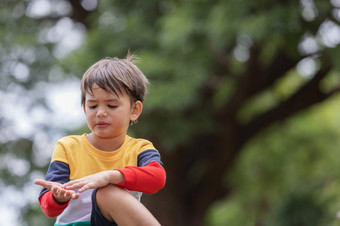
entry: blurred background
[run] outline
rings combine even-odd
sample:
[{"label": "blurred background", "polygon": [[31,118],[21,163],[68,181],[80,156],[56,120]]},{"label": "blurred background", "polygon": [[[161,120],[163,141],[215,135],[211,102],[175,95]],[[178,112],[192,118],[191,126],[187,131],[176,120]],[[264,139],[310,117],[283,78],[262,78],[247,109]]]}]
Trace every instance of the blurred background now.
[{"label": "blurred background", "polygon": [[340,71],[340,0],[256,0],[165,0],[161,1],[103,0],[56,0],[8,1],[0,0],[0,201],[0,224],[15,226],[40,226],[53,225],[54,220],[44,216],[38,203],[39,187],[33,185],[33,180],[44,177],[56,141],[64,135],[88,132],[80,104],[79,80],[89,66],[103,57],[125,57],[130,48],[140,59],[137,65],[151,81],[141,120],[129,130],[130,135],[150,139],[161,153],[167,176],[167,186],[155,195],[144,195],[143,202],[163,225],[252,226],[267,226],[340,225],[337,213],[340,209]]}]

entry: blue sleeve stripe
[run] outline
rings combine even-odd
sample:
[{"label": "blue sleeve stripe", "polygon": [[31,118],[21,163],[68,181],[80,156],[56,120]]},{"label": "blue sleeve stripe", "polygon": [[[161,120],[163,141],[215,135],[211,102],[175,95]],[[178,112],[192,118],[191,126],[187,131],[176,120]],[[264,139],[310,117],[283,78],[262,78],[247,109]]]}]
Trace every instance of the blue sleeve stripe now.
[{"label": "blue sleeve stripe", "polygon": [[[51,181],[58,182],[62,184],[63,184],[69,181],[70,172],[69,165],[63,162],[59,161],[53,161],[49,166],[45,179],[47,181]],[[41,192],[40,193],[39,197],[40,199],[41,195],[48,191],[46,188],[43,188]]]},{"label": "blue sleeve stripe", "polygon": [[156,161],[162,165],[164,164],[161,162],[161,158],[159,152],[155,150],[151,149],[144,151],[138,155],[138,163],[137,163],[139,167],[145,166],[146,165],[153,161]]}]

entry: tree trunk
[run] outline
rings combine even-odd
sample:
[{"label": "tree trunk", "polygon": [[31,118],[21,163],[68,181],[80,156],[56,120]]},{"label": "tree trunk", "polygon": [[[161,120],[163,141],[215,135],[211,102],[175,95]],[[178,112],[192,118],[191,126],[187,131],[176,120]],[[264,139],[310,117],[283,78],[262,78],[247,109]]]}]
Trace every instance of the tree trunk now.
[{"label": "tree trunk", "polygon": [[224,177],[226,170],[230,170],[236,156],[238,148],[235,136],[236,132],[232,126],[220,127],[216,133],[212,135],[197,135],[189,146],[180,148],[171,152],[162,154],[162,160],[167,173],[167,179],[165,187],[157,193],[152,195],[144,195],[142,201],[147,207],[156,217],[162,225],[169,226],[175,225],[182,226],[186,226],[190,225],[199,226],[204,225],[207,211],[214,202],[228,194],[229,188],[224,182]]}]

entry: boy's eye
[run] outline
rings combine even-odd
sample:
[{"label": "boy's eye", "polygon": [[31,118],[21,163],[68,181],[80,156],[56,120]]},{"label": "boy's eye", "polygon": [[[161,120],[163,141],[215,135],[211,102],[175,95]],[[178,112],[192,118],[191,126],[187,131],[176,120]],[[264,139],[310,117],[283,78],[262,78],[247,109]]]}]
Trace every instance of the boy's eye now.
[{"label": "boy's eye", "polygon": [[94,105],[93,106],[89,106],[88,105],[89,109],[94,109],[98,106]]},{"label": "boy's eye", "polygon": [[113,108],[113,109],[118,107],[114,105],[108,105],[109,108]]}]

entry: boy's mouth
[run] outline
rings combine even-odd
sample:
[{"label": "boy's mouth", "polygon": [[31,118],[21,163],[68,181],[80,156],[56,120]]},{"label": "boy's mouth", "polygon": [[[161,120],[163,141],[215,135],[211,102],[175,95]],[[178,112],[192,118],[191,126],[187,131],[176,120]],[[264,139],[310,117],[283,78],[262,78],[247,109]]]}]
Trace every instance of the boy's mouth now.
[{"label": "boy's mouth", "polygon": [[109,123],[101,122],[100,122],[95,125],[100,128],[106,127],[110,125]]}]

